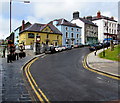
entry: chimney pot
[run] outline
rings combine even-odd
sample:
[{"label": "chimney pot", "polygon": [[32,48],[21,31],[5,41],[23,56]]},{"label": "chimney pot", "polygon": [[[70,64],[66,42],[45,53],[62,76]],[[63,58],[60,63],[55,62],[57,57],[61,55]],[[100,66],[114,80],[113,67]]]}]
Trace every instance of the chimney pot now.
[{"label": "chimney pot", "polygon": [[100,18],[101,16],[101,12],[99,10],[97,13],[97,18]]},{"label": "chimney pot", "polygon": [[77,11],[73,13],[73,18],[75,19],[79,18],[79,12]]}]

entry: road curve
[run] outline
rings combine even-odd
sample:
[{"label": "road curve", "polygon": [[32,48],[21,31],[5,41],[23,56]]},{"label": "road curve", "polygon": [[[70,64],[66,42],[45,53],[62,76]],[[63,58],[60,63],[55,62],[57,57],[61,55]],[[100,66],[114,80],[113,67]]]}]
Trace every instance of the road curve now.
[{"label": "road curve", "polygon": [[57,101],[107,101],[116,100],[120,99],[118,96],[118,89],[119,85],[117,80],[112,79],[95,73],[87,70],[83,68],[82,62],[85,55],[89,53],[89,51],[87,47],[83,48],[80,48],[53,54],[48,55],[44,56],[41,57],[31,64],[30,68],[30,72],[39,89],[43,92],[45,96],[50,102]]}]

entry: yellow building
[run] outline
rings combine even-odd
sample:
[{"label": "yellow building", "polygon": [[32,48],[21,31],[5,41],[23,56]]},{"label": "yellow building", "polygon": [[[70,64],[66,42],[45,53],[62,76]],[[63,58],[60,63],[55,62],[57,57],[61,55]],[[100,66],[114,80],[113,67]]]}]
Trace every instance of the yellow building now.
[{"label": "yellow building", "polygon": [[19,33],[19,44],[22,43],[24,43],[24,45],[33,45],[34,43],[35,41],[36,43],[36,37],[39,36],[40,38],[39,44],[40,42],[40,44],[45,43],[43,44],[58,46],[58,45],[62,45],[62,34],[54,25],[50,24],[40,24],[36,23],[32,25],[31,26],[24,30]]}]

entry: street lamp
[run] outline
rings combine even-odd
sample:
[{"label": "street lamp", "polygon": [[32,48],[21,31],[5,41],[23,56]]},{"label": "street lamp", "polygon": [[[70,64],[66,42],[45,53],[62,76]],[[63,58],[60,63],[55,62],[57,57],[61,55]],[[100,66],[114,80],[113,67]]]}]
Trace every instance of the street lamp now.
[{"label": "street lamp", "polygon": [[[11,32],[11,14],[12,4],[12,0],[10,0],[10,34]],[[26,3],[30,3],[30,1],[18,1],[21,2]]]}]

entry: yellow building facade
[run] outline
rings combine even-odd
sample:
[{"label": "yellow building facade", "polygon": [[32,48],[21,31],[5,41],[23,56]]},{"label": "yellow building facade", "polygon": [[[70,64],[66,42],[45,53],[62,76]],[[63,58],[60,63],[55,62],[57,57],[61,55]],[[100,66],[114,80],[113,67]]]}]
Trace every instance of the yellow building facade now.
[{"label": "yellow building facade", "polygon": [[[62,36],[61,32],[57,31],[58,30],[54,27],[50,25],[47,25],[43,27],[42,26],[39,28],[43,28],[39,30],[41,31],[37,31],[35,28],[35,30],[33,29],[35,26],[32,28],[33,30],[30,29],[22,31],[19,35],[19,44],[22,43],[24,43],[24,45],[33,45],[34,43],[35,41],[36,43],[36,37],[40,36],[38,37],[40,37],[40,41],[39,42],[40,44],[45,43],[43,44],[58,46],[58,45],[61,46],[62,44]],[[39,26],[41,25],[36,25]]]}]

